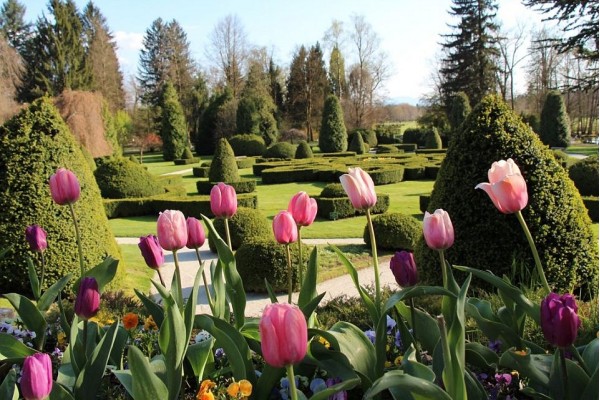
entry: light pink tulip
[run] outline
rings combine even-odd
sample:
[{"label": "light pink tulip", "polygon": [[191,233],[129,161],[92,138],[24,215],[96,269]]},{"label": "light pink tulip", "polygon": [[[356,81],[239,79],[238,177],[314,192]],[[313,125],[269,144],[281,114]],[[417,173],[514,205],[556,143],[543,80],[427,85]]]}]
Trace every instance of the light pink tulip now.
[{"label": "light pink tulip", "polygon": [[369,174],[364,171],[361,168],[357,167],[355,168],[349,168],[349,173],[341,176],[340,181],[352,204],[355,209],[364,210],[371,208],[376,204],[377,200],[373,181]]},{"label": "light pink tulip", "polygon": [[284,303],[275,303],[267,305],[263,312],[259,325],[262,355],[267,364],[279,368],[299,363],[305,357],[307,350],[307,324],[303,313],[297,306]]},{"label": "light pink tulip", "polygon": [[275,238],[278,243],[283,244],[287,244],[291,243],[296,242],[298,237],[297,228],[296,224],[293,217],[291,213],[287,211],[281,211],[274,217],[272,225]]},{"label": "light pink tulip", "polygon": [[506,161],[502,160],[493,163],[488,172],[489,183],[480,183],[475,188],[484,190],[489,196],[493,203],[499,211],[505,214],[512,214],[525,208],[528,202],[528,197],[527,186],[519,168],[511,158]]},{"label": "light pink tulip", "polygon": [[315,199],[310,197],[306,192],[302,191],[296,194],[290,201],[288,207],[288,211],[292,214],[293,218],[298,226],[308,226],[313,223],[317,213],[317,204]]},{"label": "light pink tulip", "polygon": [[198,248],[202,247],[205,242],[206,238],[205,232],[202,223],[197,219],[193,217],[188,217],[187,222],[188,238],[186,246],[191,249],[194,248]]},{"label": "light pink tulip", "polygon": [[60,168],[49,178],[49,184],[52,198],[58,205],[64,205],[76,202],[80,196],[80,184],[75,174],[71,171],[64,168]]},{"label": "light pink tulip", "polygon": [[441,209],[437,209],[432,215],[426,211],[423,221],[423,231],[426,242],[429,247],[434,250],[443,250],[452,246],[454,242],[454,231],[452,223],[447,212]]},{"label": "light pink tulip", "polygon": [[231,218],[237,212],[237,196],[234,188],[231,186],[221,182],[211,188],[210,197],[210,204],[212,213],[218,218]]},{"label": "light pink tulip", "polygon": [[157,234],[159,243],[164,250],[175,251],[185,247],[187,243],[188,235],[186,220],[182,212],[175,210],[166,210],[160,214],[157,223]]}]

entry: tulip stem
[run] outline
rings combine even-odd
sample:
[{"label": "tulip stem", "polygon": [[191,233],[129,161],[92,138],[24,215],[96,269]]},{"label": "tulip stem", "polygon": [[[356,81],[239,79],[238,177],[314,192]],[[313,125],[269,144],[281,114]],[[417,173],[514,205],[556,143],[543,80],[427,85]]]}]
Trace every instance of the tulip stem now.
[{"label": "tulip stem", "polygon": [[83,349],[87,360],[88,357],[87,350],[87,346],[88,328],[88,320],[86,319],[84,319],[83,324]]},{"label": "tulip stem", "polygon": [[298,225],[297,227],[298,239],[299,259],[299,281],[301,286],[303,283],[303,267],[304,269],[303,260],[302,244],[301,237],[301,230],[302,226]]},{"label": "tulip stem", "polygon": [[230,229],[229,230],[228,218],[224,218],[225,231],[226,235],[227,243],[230,249],[231,250],[233,251],[231,240]]},{"label": "tulip stem", "polygon": [[593,371],[590,371],[587,366],[581,355],[574,345],[571,345],[569,351],[578,362],[580,367],[585,371],[588,376],[591,376]]},{"label": "tulip stem", "polygon": [[40,282],[38,295],[41,294],[41,291],[43,287],[45,271],[45,259],[43,251],[41,253],[40,251],[41,261],[41,267]]},{"label": "tulip stem", "polygon": [[289,243],[285,245],[286,249],[286,255],[288,267],[288,304],[292,304],[293,281],[292,278],[292,269],[291,254],[290,247]]},{"label": "tulip stem", "polygon": [[412,298],[411,297],[410,302],[411,320],[412,330],[413,342],[415,349],[417,362],[421,362],[420,348],[419,348],[417,336],[415,312],[414,299]]},{"label": "tulip stem", "polygon": [[203,263],[201,259],[199,248],[195,248],[196,253],[199,264],[202,271],[202,276],[206,294],[208,303],[211,309],[212,312],[213,309],[213,302],[212,297],[208,288],[208,284],[207,277],[205,272]]},{"label": "tulip stem", "polygon": [[71,215],[73,219],[75,229],[77,248],[78,246],[79,261],[80,265],[81,277],[83,277],[85,272],[84,262],[83,249],[82,251],[81,237],[77,220],[74,208],[72,203],[69,203],[69,207]]},{"label": "tulip stem", "polygon": [[380,310],[381,302],[381,293],[379,271],[379,267],[377,249],[376,240],[371,216],[369,208],[366,211],[367,222],[368,221],[369,232],[371,243],[371,248],[374,265],[375,291],[375,303],[378,310]]},{"label": "tulip stem", "polygon": [[298,398],[296,386],[294,373],[293,366],[292,364],[286,366],[287,373],[288,377],[289,387],[291,400],[298,400]]},{"label": "tulip stem", "polygon": [[156,269],[161,283],[163,287],[167,288],[166,287],[166,285],[159,268]]},{"label": "tulip stem", "polygon": [[561,369],[564,386],[565,399],[569,399],[570,398],[569,393],[569,386],[567,368],[565,353],[565,349],[560,347],[559,351],[561,363]]},{"label": "tulip stem", "polygon": [[545,291],[547,296],[551,291],[551,290],[547,281],[545,275],[538,252],[536,247],[531,233],[522,215],[521,211],[517,211],[516,214],[517,218],[520,223],[523,230],[530,246],[535,262],[538,274],[540,278]]},{"label": "tulip stem", "polygon": [[444,250],[439,250],[438,252],[439,254],[440,262],[442,270],[443,283],[443,287],[447,289],[448,276],[447,278],[446,264],[444,252]]},{"label": "tulip stem", "polygon": [[176,286],[177,294],[177,300],[179,309],[183,312],[183,298],[181,282],[181,277],[178,259],[177,254],[177,250],[173,250],[173,255],[175,266],[175,272],[177,279],[177,288]]}]

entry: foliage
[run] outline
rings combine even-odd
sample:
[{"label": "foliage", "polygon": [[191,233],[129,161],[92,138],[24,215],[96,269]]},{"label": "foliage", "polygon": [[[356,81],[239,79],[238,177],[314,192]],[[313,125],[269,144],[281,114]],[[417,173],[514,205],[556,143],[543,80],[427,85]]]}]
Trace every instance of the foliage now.
[{"label": "foliage", "polygon": [[344,117],[339,100],[335,95],[329,95],[326,99],[323,111],[323,115],[319,137],[319,147],[322,152],[343,152],[347,150],[348,145],[346,128],[344,122]]},{"label": "foliage", "polygon": [[[589,220],[580,197],[565,171],[556,161],[550,150],[545,147],[531,130],[498,98],[490,96],[472,111],[460,132],[450,144],[437,178],[428,208],[429,213],[440,207],[448,212],[453,222],[456,240],[454,246],[445,252],[451,264],[484,267],[499,276],[509,273],[510,266],[514,263],[533,266],[528,244],[521,232],[521,228],[515,216],[502,214],[497,211],[485,192],[473,189],[476,184],[486,181],[491,161],[512,158],[519,167],[528,185],[529,204],[522,212],[536,243],[549,282],[557,291],[565,291],[572,287],[582,288],[582,294],[594,293],[598,267],[597,250],[594,244]],[[440,282],[436,256],[421,239],[415,250],[416,261],[421,271],[424,282]],[[574,268],[563,268],[571,264]]]},{"label": "foliage", "polygon": [[526,114],[521,116],[524,123],[528,124],[533,131],[537,133],[541,132],[540,131],[540,116],[536,114]]},{"label": "foliage", "polygon": [[441,149],[442,147],[442,140],[436,128],[432,128],[426,133],[425,140],[425,146],[423,146],[427,149]]},{"label": "foliage", "polygon": [[426,139],[429,134],[429,132],[433,131],[434,127],[418,127],[416,128],[409,128],[405,130],[403,136],[403,140],[402,138],[403,143],[412,143],[416,144],[418,148],[425,147],[426,143]]},{"label": "foliage", "polygon": [[194,146],[197,155],[211,155],[215,152],[215,148],[219,138],[216,134],[221,115],[230,103],[234,101],[233,93],[227,89],[213,94],[209,100],[206,109],[199,120],[198,130],[194,136],[195,141]]},{"label": "foliage", "polygon": [[336,43],[331,51],[330,55],[329,68],[329,75],[331,86],[331,92],[335,95],[340,99],[347,94],[347,86],[345,70],[345,63],[344,58],[337,43]]},{"label": "foliage", "polygon": [[177,93],[173,85],[168,81],[164,86],[164,90],[161,101],[162,116],[161,118],[160,133],[163,143],[163,157],[165,161],[171,161],[180,157],[186,147],[188,147],[188,136],[185,118],[182,107],[178,99]]},{"label": "foliage", "polygon": [[230,145],[233,151],[236,156],[261,156],[265,152],[266,148],[265,141],[261,136],[254,134],[242,134],[236,135],[228,139]]},{"label": "foliage", "polygon": [[376,135],[375,140],[380,143],[386,143],[390,144],[392,143],[396,143],[402,135],[402,123],[398,122],[394,123],[390,122],[388,123],[381,123],[376,125],[374,131]]},{"label": "foliage", "polygon": [[190,148],[186,146],[183,151],[180,157],[180,159],[185,160],[194,160],[194,157],[192,152]]},{"label": "foliage", "polygon": [[221,138],[218,142],[209,171],[209,182],[223,182],[227,183],[232,182],[239,181],[239,177],[237,165],[235,159],[235,155],[227,139]]},{"label": "foliage", "polygon": [[95,178],[103,198],[117,199],[143,197],[148,197],[159,194],[164,193],[164,189],[148,171],[140,164],[123,157],[115,157],[99,161],[99,165],[94,172]]},{"label": "foliage", "polygon": [[467,117],[471,110],[469,99],[466,93],[461,91],[452,96],[449,102],[447,109],[447,115],[448,121],[450,125],[451,132],[455,132],[458,131],[461,125]]},{"label": "foliage", "polygon": [[320,197],[325,198],[339,198],[346,197],[347,195],[341,183],[331,183],[324,186],[320,194]]},{"label": "foliage", "polygon": [[365,147],[365,143],[362,136],[360,132],[357,131],[356,130],[352,136],[352,139],[348,147],[348,151],[352,151],[356,153],[357,154],[364,154],[367,152]]},{"label": "foliage", "polygon": [[567,147],[570,142],[570,122],[562,96],[559,91],[553,90],[547,94],[541,114],[539,135],[542,142],[551,147]]},{"label": "foliage", "polygon": [[599,159],[597,154],[592,156],[589,156],[584,159],[577,162],[570,167],[568,171],[569,172],[569,176],[572,180],[582,196],[599,196]]},{"label": "foliage", "polygon": [[[385,213],[373,217],[373,227],[377,240],[377,248],[398,251],[404,250],[412,252],[415,247],[418,240],[422,235],[422,228],[419,220],[412,216],[399,213]],[[363,237],[367,246],[371,246],[371,242],[368,230],[368,226],[365,226]]]},{"label": "foliage", "polygon": [[278,142],[271,146],[264,152],[263,157],[268,158],[272,158],[293,159],[295,156],[296,150],[296,146],[290,143],[286,142]]},{"label": "foliage", "polygon": [[[232,248],[236,250],[245,243],[256,238],[271,238],[271,227],[266,218],[258,209],[243,207],[238,207],[236,214],[232,218],[228,219]],[[225,223],[223,219],[215,219],[213,224],[217,233],[222,237],[226,237],[225,232]],[[214,253],[216,247],[214,243],[214,238],[209,235],[209,246]]]},{"label": "foliage", "polygon": [[298,144],[294,157],[296,159],[309,159],[314,157],[313,152],[311,147],[307,142],[303,140]]}]

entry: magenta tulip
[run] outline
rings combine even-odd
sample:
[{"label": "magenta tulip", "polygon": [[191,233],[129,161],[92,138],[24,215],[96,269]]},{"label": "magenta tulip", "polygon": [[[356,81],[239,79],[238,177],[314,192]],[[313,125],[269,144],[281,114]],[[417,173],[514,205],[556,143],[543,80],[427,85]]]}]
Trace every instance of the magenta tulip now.
[{"label": "magenta tulip", "polygon": [[197,219],[193,217],[188,217],[186,222],[187,224],[188,238],[186,246],[191,249],[196,249],[202,247],[205,242],[206,238],[205,232],[202,223]]},{"label": "magenta tulip", "polygon": [[272,225],[275,238],[278,243],[283,244],[287,244],[291,243],[296,242],[298,237],[297,228],[296,224],[293,217],[291,213],[287,211],[281,211],[274,217]]},{"label": "magenta tulip", "polygon": [[28,226],[25,231],[25,238],[28,243],[31,250],[35,252],[43,252],[47,247],[47,233],[43,228],[38,225],[34,224],[35,225]]},{"label": "magenta tulip", "polygon": [[489,196],[493,203],[499,211],[505,214],[512,214],[524,209],[528,202],[528,197],[527,186],[519,168],[511,158],[506,161],[502,160],[493,163],[491,168],[488,172],[489,183],[480,183],[475,188],[484,190]]},{"label": "magenta tulip", "polygon": [[74,203],[79,199],[80,193],[80,184],[75,174],[72,172],[64,168],[59,168],[50,178],[49,182],[52,199],[59,205],[64,205]]},{"label": "magenta tulip", "polygon": [[210,204],[212,213],[218,218],[231,218],[237,212],[237,196],[234,188],[231,186],[221,182],[211,188],[210,197]]},{"label": "magenta tulip", "polygon": [[355,209],[364,210],[371,208],[376,204],[377,200],[373,181],[369,174],[364,171],[361,168],[357,167],[355,168],[349,168],[349,173],[341,176],[340,181],[352,204]]},{"label": "magenta tulip", "polygon": [[145,261],[148,266],[153,269],[156,269],[160,267],[164,264],[164,256],[163,251],[158,241],[158,238],[154,235],[148,235],[140,238],[138,246]]},{"label": "magenta tulip", "polygon": [[577,313],[578,309],[575,299],[571,294],[567,293],[560,296],[555,293],[549,293],[542,301],[540,310],[541,314],[540,322],[543,333],[547,341],[555,346],[563,348],[568,347],[574,343],[577,336],[577,332],[581,324],[580,320]]},{"label": "magenta tulip", "polygon": [[40,400],[47,399],[51,392],[53,387],[52,372],[52,363],[48,354],[44,353],[37,353],[30,356],[26,357],[23,363],[21,380],[20,381],[21,394],[25,400]]},{"label": "magenta tulip", "polygon": [[175,251],[180,249],[186,246],[188,238],[188,231],[185,217],[181,211],[175,210],[166,210],[160,214],[157,223],[157,234],[159,243],[164,250]]},{"label": "magenta tulip", "polygon": [[288,207],[288,211],[292,214],[293,218],[298,226],[308,226],[313,223],[317,213],[317,204],[315,199],[310,197],[306,192],[300,191],[290,201]]},{"label": "magenta tulip", "polygon": [[273,303],[265,307],[259,325],[262,354],[267,364],[279,368],[295,364],[301,361],[307,353],[307,324],[303,313],[297,306],[285,303]]},{"label": "magenta tulip", "polygon": [[437,209],[433,214],[429,214],[426,210],[423,222],[423,231],[426,242],[429,247],[434,250],[443,250],[452,246],[454,242],[454,231],[452,223],[447,212],[441,209]]},{"label": "magenta tulip", "polygon": [[85,277],[81,279],[75,303],[75,312],[81,319],[89,319],[95,316],[99,310],[100,299],[100,295],[96,279],[92,277]]},{"label": "magenta tulip", "polygon": [[399,251],[401,252],[396,252],[390,261],[390,267],[397,283],[402,287],[410,287],[416,285],[418,282],[418,273],[415,261],[414,260],[413,253],[405,251]]}]

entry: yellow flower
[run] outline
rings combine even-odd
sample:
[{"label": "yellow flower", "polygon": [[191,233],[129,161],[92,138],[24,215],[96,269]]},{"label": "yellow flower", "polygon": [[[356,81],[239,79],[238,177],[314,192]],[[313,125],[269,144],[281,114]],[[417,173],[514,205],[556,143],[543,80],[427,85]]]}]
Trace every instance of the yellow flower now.
[{"label": "yellow flower", "polygon": [[122,321],[123,321],[123,325],[126,330],[131,330],[135,328],[137,328],[139,321],[137,314],[131,312],[124,315]]},{"label": "yellow flower", "polygon": [[203,381],[202,382],[196,397],[197,400],[214,400],[214,395],[211,390],[211,389],[215,387],[217,385],[212,381],[208,379]]},{"label": "yellow flower", "polygon": [[240,388],[240,385],[236,382],[232,382],[228,387],[227,389],[227,393],[230,397],[235,398],[237,398]]},{"label": "yellow flower", "polygon": [[523,350],[515,350],[514,353],[521,356],[525,356],[527,355],[527,351]]},{"label": "yellow flower", "polygon": [[158,328],[155,322],[154,321],[152,316],[150,316],[145,319],[144,328],[144,329],[148,331],[151,330],[157,330]]},{"label": "yellow flower", "polygon": [[227,389],[227,393],[231,398],[238,399],[247,399],[252,393],[252,384],[247,380],[243,379],[238,382],[233,382],[229,385]]},{"label": "yellow flower", "polygon": [[63,332],[59,332],[57,335],[57,339],[59,344],[61,345],[65,344],[66,338],[66,334]]},{"label": "yellow flower", "polygon": [[392,363],[391,362],[386,360],[385,363],[384,367],[386,368],[390,368],[392,367]]},{"label": "yellow flower", "polygon": [[331,346],[331,344],[323,337],[319,336],[317,340],[327,348],[329,349]]},{"label": "yellow flower", "polygon": [[399,357],[398,355],[394,361],[394,364],[399,366],[400,365],[401,365],[403,358],[404,357],[400,355]]},{"label": "yellow flower", "polygon": [[247,380],[243,379],[239,381],[239,387],[242,397],[249,397],[252,393],[252,383]]}]

